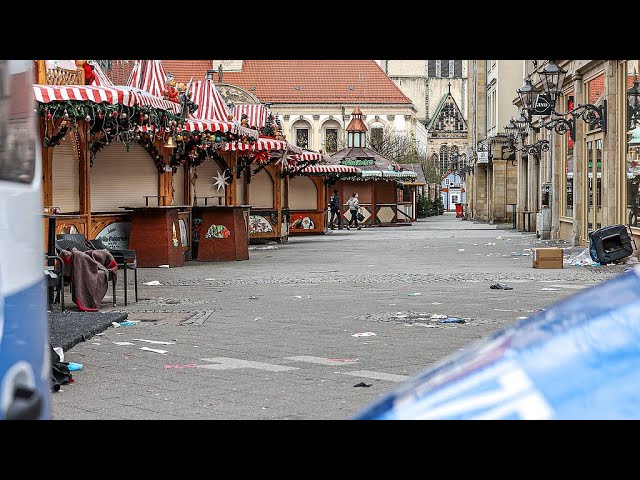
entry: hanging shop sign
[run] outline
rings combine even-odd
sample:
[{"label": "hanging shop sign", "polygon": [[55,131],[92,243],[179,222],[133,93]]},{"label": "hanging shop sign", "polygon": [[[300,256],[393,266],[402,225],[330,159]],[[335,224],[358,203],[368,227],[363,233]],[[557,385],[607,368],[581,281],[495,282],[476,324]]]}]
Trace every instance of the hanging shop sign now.
[{"label": "hanging shop sign", "polygon": [[544,93],[540,93],[537,97],[534,103],[533,108],[532,114],[535,115],[544,116],[551,115],[553,111],[553,106],[548,94]]},{"label": "hanging shop sign", "polygon": [[489,163],[489,152],[487,151],[478,151],[477,154],[477,163],[485,163],[485,164]]},{"label": "hanging shop sign", "polygon": [[341,162],[342,165],[355,166],[357,167],[362,166],[370,166],[375,164],[375,160],[372,158],[361,159],[355,158],[344,158]]}]

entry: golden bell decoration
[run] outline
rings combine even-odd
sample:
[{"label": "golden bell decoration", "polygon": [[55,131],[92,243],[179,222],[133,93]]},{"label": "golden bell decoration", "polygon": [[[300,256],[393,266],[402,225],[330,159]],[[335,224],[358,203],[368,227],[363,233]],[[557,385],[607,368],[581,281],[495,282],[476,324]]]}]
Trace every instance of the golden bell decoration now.
[{"label": "golden bell decoration", "polygon": [[176,143],[175,145],[172,135],[165,144],[165,148],[167,148],[171,149],[176,148]]}]

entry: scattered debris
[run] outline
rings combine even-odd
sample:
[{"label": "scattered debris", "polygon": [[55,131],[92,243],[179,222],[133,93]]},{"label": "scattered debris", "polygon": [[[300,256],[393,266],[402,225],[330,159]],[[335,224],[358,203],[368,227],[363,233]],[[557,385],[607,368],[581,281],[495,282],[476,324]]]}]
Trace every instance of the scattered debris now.
[{"label": "scattered debris", "polygon": [[513,290],[513,287],[509,286],[508,284],[496,282],[489,287],[492,289],[512,290]]},{"label": "scattered debris", "polygon": [[159,349],[155,349],[147,347],[140,347],[141,350],[143,350],[161,354],[165,354],[169,351]]},{"label": "scattered debris", "polygon": [[262,317],[257,317],[253,319],[253,321],[257,321],[262,319]]},{"label": "scattered debris", "polygon": [[249,297],[249,299],[258,299],[258,297],[252,295],[252,296]]},{"label": "scattered debris", "polygon": [[511,255],[512,256],[514,257],[519,256],[523,256],[523,253],[519,252],[512,252]]},{"label": "scattered debris", "polygon": [[92,342],[92,345],[98,345],[98,346],[102,344],[97,342]]},{"label": "scattered debris", "polygon": [[624,263],[625,264],[636,264],[640,263],[640,262],[637,257],[632,255],[633,256],[628,257]]},{"label": "scattered debris", "polygon": [[172,345],[176,343],[174,342],[161,341],[142,339],[132,339],[135,341],[145,342],[148,343],[164,345]]},{"label": "scattered debris", "polygon": [[267,246],[251,246],[247,248],[250,250],[274,250],[279,248],[277,246],[273,246],[269,245]]},{"label": "scattered debris", "polygon": [[64,353],[62,347],[54,347],[53,350],[58,354],[60,363],[61,362],[64,362]]},{"label": "scattered debris", "polygon": [[526,319],[529,317],[523,316],[521,316],[516,319],[520,320]]},{"label": "scattered debris", "polygon": [[407,296],[420,296],[423,294],[419,293],[411,293],[407,294]]},{"label": "scattered debris", "polygon": [[438,323],[458,323],[462,324],[466,323],[465,320],[457,317],[447,317],[449,318],[441,319],[440,319]]},{"label": "scattered debris", "polygon": [[125,327],[128,326],[133,326],[137,324],[139,322],[135,321],[124,321],[122,322],[118,322],[119,326]]},{"label": "scattered debris", "polygon": [[83,368],[83,364],[72,362],[68,362],[67,365],[69,371],[77,371],[82,369]]},{"label": "scattered debris", "polygon": [[502,240],[502,238],[503,237],[499,236],[495,238],[498,240]]},{"label": "scattered debris", "polygon": [[302,299],[303,297],[299,295],[297,295],[292,298],[297,298]]},{"label": "scattered debris", "polygon": [[458,249],[458,252],[464,252],[465,250],[463,247],[462,249]]},{"label": "scattered debris", "polygon": [[439,302],[433,302],[430,304],[435,305],[440,305],[443,303]]},{"label": "scattered debris", "polygon": [[112,342],[115,344],[120,346],[133,345],[134,345],[133,343],[125,341],[121,342]]},{"label": "scattered debris", "polygon": [[363,382],[361,382],[353,386],[356,387],[369,387],[373,385],[371,384],[367,384]]},{"label": "scattered debris", "polygon": [[430,316],[431,320],[440,320],[449,318],[446,316],[448,315],[439,314],[434,314]]},{"label": "scattered debris", "polygon": [[408,318],[408,315],[402,314],[396,314],[396,315],[391,318]]},{"label": "scattered debris", "polygon": [[548,288],[544,287],[546,288],[541,288],[540,291],[558,291],[561,289],[555,288]]},{"label": "scattered debris", "polygon": [[363,333],[358,333],[350,335],[353,337],[361,337],[376,336],[377,334],[373,332],[361,332]]},{"label": "scattered debris", "polygon": [[575,266],[600,266],[600,264],[592,259],[588,248],[585,248],[582,252],[574,254],[563,260],[563,263],[568,264]]},{"label": "scattered debris", "polygon": [[143,281],[143,285],[152,286],[158,286],[162,284],[159,281],[155,280],[154,281],[144,282]]},{"label": "scattered debris", "polygon": [[159,265],[158,268],[170,268],[170,266],[166,264],[162,265]]},{"label": "scattered debris", "polygon": [[489,242],[484,246],[494,246],[497,244],[495,243]]}]

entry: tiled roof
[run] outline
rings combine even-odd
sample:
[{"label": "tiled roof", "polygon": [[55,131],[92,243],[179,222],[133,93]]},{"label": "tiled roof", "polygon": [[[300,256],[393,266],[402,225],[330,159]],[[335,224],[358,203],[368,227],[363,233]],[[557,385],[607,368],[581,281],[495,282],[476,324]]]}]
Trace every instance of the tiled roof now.
[{"label": "tiled roof", "polygon": [[[410,105],[411,101],[384,72],[374,60],[243,60],[242,72],[224,72],[222,81],[245,88],[258,97],[262,103],[346,103],[403,104]],[[165,70],[173,72],[177,82],[187,82],[192,75],[195,80],[204,79],[207,70],[212,69],[212,61],[163,60]]]}]

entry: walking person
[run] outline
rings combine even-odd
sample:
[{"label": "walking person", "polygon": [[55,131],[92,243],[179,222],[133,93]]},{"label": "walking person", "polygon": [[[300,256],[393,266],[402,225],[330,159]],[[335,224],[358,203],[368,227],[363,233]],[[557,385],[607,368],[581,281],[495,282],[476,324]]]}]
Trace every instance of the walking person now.
[{"label": "walking person", "polygon": [[362,229],[358,222],[359,201],[357,192],[354,192],[350,198],[347,203],[350,211],[351,217],[347,226],[347,230],[350,230],[350,226],[354,223],[358,230]]},{"label": "walking person", "polygon": [[340,209],[340,200],[338,190],[334,190],[333,194],[330,198],[330,204],[331,216],[329,224],[331,230],[335,230],[334,222],[334,218],[337,217],[338,227],[339,230],[342,229]]}]

